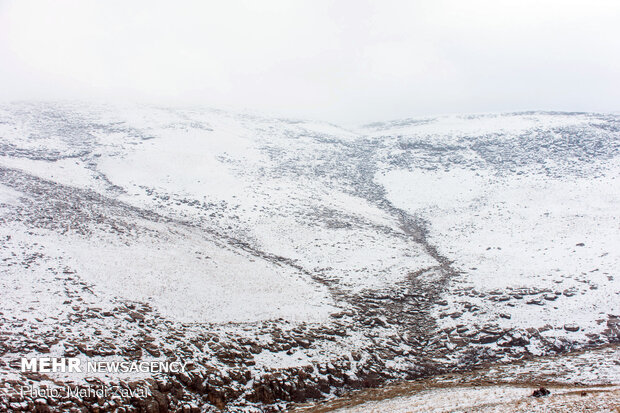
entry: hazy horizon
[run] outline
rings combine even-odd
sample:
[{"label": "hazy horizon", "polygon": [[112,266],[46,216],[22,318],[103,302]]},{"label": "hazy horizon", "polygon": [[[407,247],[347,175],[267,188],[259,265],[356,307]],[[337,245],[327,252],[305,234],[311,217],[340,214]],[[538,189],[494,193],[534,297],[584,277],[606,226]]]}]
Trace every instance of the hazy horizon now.
[{"label": "hazy horizon", "polygon": [[0,100],[72,100],[143,103],[167,106],[203,106],[292,118],[313,119],[348,125],[405,118],[458,113],[492,113],[536,110],[616,113],[620,110],[620,27],[616,24],[620,11],[620,3],[611,1],[469,1],[370,2],[332,1],[296,2],[274,1],[260,2],[238,1],[222,4],[198,2],[137,1],[131,2],[0,0]]}]

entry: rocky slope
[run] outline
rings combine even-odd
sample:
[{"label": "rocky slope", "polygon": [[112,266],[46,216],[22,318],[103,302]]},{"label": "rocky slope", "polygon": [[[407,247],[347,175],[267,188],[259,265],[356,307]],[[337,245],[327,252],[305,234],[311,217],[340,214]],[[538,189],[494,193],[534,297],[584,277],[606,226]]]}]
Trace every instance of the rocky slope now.
[{"label": "rocky slope", "polygon": [[[529,113],[442,117],[373,124],[352,131],[328,124],[268,118],[203,109],[69,104],[15,103],[0,107],[0,327],[0,409],[69,411],[81,407],[102,411],[159,411],[176,410],[278,411],[295,402],[336,396],[350,389],[465,369],[489,362],[503,362],[616,342],[620,339],[619,226],[620,116],[574,113]],[[44,354],[102,360],[181,360],[189,363],[187,373],[129,375],[21,374],[19,358]],[[37,386],[147,385],[153,396],[144,399],[22,398],[18,388],[27,383]]]},{"label": "rocky slope", "polygon": [[321,413],[388,412],[392,413],[427,412],[525,412],[611,412],[620,407],[618,378],[620,374],[619,352],[620,346],[612,345],[604,348],[577,352],[551,357],[539,357],[533,360],[522,360],[511,363],[483,368],[468,372],[438,376],[371,389],[357,391],[345,397],[325,402],[300,405],[292,412]]}]

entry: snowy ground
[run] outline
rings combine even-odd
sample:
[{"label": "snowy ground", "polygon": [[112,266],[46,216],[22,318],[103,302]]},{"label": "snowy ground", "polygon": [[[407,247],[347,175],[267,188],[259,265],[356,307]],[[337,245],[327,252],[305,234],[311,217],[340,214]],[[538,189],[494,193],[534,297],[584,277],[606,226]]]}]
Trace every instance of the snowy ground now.
[{"label": "snowy ground", "polygon": [[339,413],[367,412],[372,413],[386,412],[399,413],[428,412],[548,412],[581,412],[586,411],[611,412],[619,406],[620,387],[589,387],[577,389],[570,387],[552,387],[553,395],[540,399],[531,398],[532,391],[531,387],[499,385],[497,386],[455,387],[448,389],[420,391],[413,396],[396,398],[390,401],[376,402],[368,402],[352,408],[333,410]]},{"label": "snowy ground", "polygon": [[[258,117],[209,109],[20,103],[0,106],[0,356],[0,382],[12,389],[24,379],[14,365],[21,355],[49,354],[131,359],[167,357],[192,361],[193,371],[185,377],[155,377],[162,407],[227,405],[229,409],[281,407],[290,402],[338,395],[347,389],[471,368],[486,362],[503,363],[529,357],[603,345],[620,339],[620,231],[617,212],[620,199],[620,119],[617,115],[566,113],[530,113],[454,116],[370,124],[353,131],[323,123]],[[84,377],[62,378],[79,384]],[[121,378],[101,377],[107,383]]]},{"label": "snowy ground", "polygon": [[[430,412],[580,412],[584,411],[611,412],[620,407],[620,367],[618,346],[564,356],[543,358],[536,360],[483,369],[468,373],[449,375],[354,393],[347,397],[324,403],[299,408],[295,411],[312,413],[327,412],[349,413],[358,412],[392,412],[397,413]],[[551,393],[541,397],[531,396],[542,384]]]},{"label": "snowy ground", "polygon": [[[620,256],[613,252],[620,244],[620,219],[617,213],[620,202],[620,168],[615,160],[596,165],[603,171],[587,174],[589,165],[585,166],[580,175],[552,176],[539,172],[537,167],[527,167],[513,172],[499,173],[495,170],[456,168],[428,171],[391,170],[378,176],[378,180],[386,189],[388,198],[395,206],[429,222],[429,239],[443,255],[452,259],[461,274],[446,295],[447,307],[435,309],[444,329],[461,324],[495,322],[502,328],[540,328],[549,325],[561,331],[547,334],[562,335],[564,325],[578,327],[585,340],[586,334],[596,332],[608,314],[617,314],[620,301],[620,284],[617,271],[620,266]],[[475,290],[464,303],[460,290]],[[454,319],[444,314],[462,312],[463,316]],[[466,309],[473,304],[481,310],[474,312]],[[497,295],[492,302],[483,297],[489,295]]]}]

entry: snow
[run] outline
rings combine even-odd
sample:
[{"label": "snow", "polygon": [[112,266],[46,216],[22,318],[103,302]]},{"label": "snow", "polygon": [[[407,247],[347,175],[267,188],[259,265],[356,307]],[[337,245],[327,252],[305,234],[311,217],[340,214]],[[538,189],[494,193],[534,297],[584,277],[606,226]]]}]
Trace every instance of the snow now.
[{"label": "snow", "polygon": [[369,136],[406,135],[421,136],[432,135],[437,139],[447,142],[461,136],[475,137],[487,134],[491,134],[509,139],[515,134],[543,128],[548,129],[556,127],[571,125],[583,125],[592,121],[587,114],[557,114],[553,116],[543,113],[530,113],[508,114],[497,114],[445,115],[432,118],[413,119],[375,125],[369,125],[364,129],[370,132]]},{"label": "snow", "polygon": [[19,202],[19,198],[26,195],[24,193],[17,191],[12,188],[8,187],[5,185],[0,184],[0,204],[15,204]]},{"label": "snow", "polygon": [[[351,377],[370,367],[382,369],[388,377],[401,379],[423,363],[455,367],[467,351],[501,357],[501,362],[526,354],[544,354],[557,343],[558,349],[606,342],[608,321],[620,312],[620,268],[618,120],[614,115],[534,113],[448,116],[384,123],[353,130],[319,122],[279,119],[207,109],[120,105],[15,104],[0,111],[0,255],[2,267],[0,317],[10,323],[11,358],[18,357],[30,338],[44,337],[51,345],[51,353],[76,352],[74,340],[98,336],[101,345],[128,346],[144,333],[160,351],[182,352],[204,369],[226,372],[236,369],[223,361],[226,351],[242,355],[247,369],[257,377],[267,372],[313,366],[313,378],[326,377],[317,366],[342,361]],[[521,400],[526,389],[510,384],[498,388],[455,388],[446,400],[461,401],[468,409],[498,394],[508,401]],[[415,402],[423,409],[441,405],[446,396],[433,391],[393,401],[394,410]],[[501,347],[507,333],[521,334],[536,328],[525,346]],[[488,327],[502,331],[491,341],[471,339]],[[11,368],[3,363],[0,378],[13,377]],[[137,321],[127,314],[135,310],[149,321]],[[387,360],[374,359],[371,354],[383,354]]]},{"label": "snow", "polygon": [[[616,408],[620,387],[620,366],[617,361],[620,350],[616,345],[610,347],[563,356],[542,358],[490,367],[458,374],[451,374],[351,393],[345,397],[320,404],[305,406],[296,411],[323,411],[344,413],[363,412],[482,412],[510,412],[554,411],[579,412],[597,407],[601,411]],[[542,385],[550,391],[550,395],[538,398],[532,397],[533,391]]]},{"label": "snow", "polygon": [[[182,322],[251,322],[264,319],[285,318],[295,322],[324,320],[334,309],[332,300],[324,287],[317,286],[304,274],[222,247],[192,231],[182,234],[153,237],[144,235],[127,244],[101,236],[86,239],[73,235],[61,237],[42,230],[35,239],[41,252],[47,256],[56,257],[79,274],[100,296],[118,297],[132,301],[146,302],[158,309],[163,315]],[[44,280],[50,277],[42,275],[24,278],[15,267],[1,279],[7,292],[4,298],[9,313],[19,311],[20,305],[10,306],[9,302],[19,303],[24,297],[37,296],[37,300],[52,300],[47,308],[37,302],[37,308],[43,313],[33,312],[31,318],[60,307],[62,294],[54,292]],[[9,231],[10,234],[18,233],[17,240],[28,237],[19,236],[19,232]],[[160,232],[172,229],[163,227]]]},{"label": "snow", "polygon": [[67,255],[69,265],[80,273],[84,279],[97,285],[98,289],[129,300],[149,303],[171,319],[187,322],[251,322],[259,320],[283,318],[296,322],[307,321],[318,322],[324,320],[333,309],[331,299],[326,290],[316,286],[303,274],[222,248],[193,234],[186,234],[182,237],[165,241],[147,239],[128,245],[103,244],[99,242],[84,242],[74,239],[58,243]]},{"label": "snow", "polygon": [[40,160],[36,160],[25,158],[18,158],[6,156],[0,156],[0,166],[28,171],[34,175],[44,179],[49,179],[64,185],[87,189],[100,187],[99,183],[95,180],[93,171],[89,170],[83,162],[72,158],[60,159],[54,161]]},{"label": "snow", "polygon": [[458,168],[446,171],[402,170],[398,169],[389,171],[377,177],[377,181],[386,188],[389,200],[396,206],[407,210],[413,213],[421,213],[428,209],[432,211],[426,215],[432,215],[436,209],[443,210],[463,205],[470,205],[483,195],[492,178],[488,176],[484,176],[479,172]]},{"label": "snow", "polygon": [[[437,389],[422,391],[410,396],[394,398],[387,401],[367,402],[352,408],[333,410],[334,413],[363,413],[385,412],[400,413],[423,412],[466,412],[471,411],[482,412],[523,411],[527,412],[540,411],[550,411],[551,405],[558,401],[566,403],[567,407],[583,400],[584,397],[577,394],[566,394],[575,392],[575,388],[552,388],[553,395],[542,399],[533,399],[529,397],[532,393],[532,387],[506,386],[489,386],[487,387],[455,387],[447,389]],[[584,388],[579,390],[590,394],[586,403],[592,406],[598,402],[592,399],[592,392],[603,391],[608,392],[616,390],[616,395],[620,387],[612,388]],[[613,393],[607,403],[612,402],[616,397]],[[555,411],[581,411],[579,407],[574,410],[552,410]]]},{"label": "snow", "polygon": [[[495,302],[492,307],[482,302],[476,304],[488,307],[492,317],[501,312],[511,315],[510,320],[491,320],[510,327],[542,326],[549,324],[561,327],[564,323],[577,322],[584,333],[597,329],[597,320],[620,311],[620,280],[615,275],[620,263],[620,256],[615,252],[620,244],[619,222],[617,212],[620,201],[620,166],[614,161],[607,164],[604,174],[596,177],[565,177],[555,178],[535,173],[498,174],[488,170],[474,171],[456,168],[445,171],[395,170],[376,177],[386,189],[388,198],[396,206],[429,221],[429,238],[445,256],[451,257],[463,274],[455,288],[472,285],[477,292],[504,291],[508,288],[545,288],[560,292],[574,288],[580,296],[578,301],[561,296],[549,306],[527,305],[525,299],[510,307]],[[457,323],[446,317],[442,322],[448,325]]]},{"label": "snow", "polygon": [[[600,119],[584,114],[548,114],[540,113],[451,116],[386,123],[353,131],[318,122],[279,120],[199,108],[173,109],[116,105],[103,108],[82,106],[63,112],[49,110],[37,118],[37,108],[24,106],[20,115],[5,111],[6,118],[26,116],[27,121],[7,121],[1,125],[5,137],[22,155],[0,157],[0,164],[69,186],[93,190],[135,206],[205,226],[227,236],[249,240],[258,248],[286,258],[354,292],[388,288],[409,273],[437,264],[423,248],[406,240],[397,218],[366,199],[353,195],[345,182],[296,170],[292,176],[289,166],[309,172],[323,166],[324,153],[379,137],[377,156],[401,156],[409,151],[393,143],[401,137],[439,145],[461,145],[464,138],[470,142],[483,135],[506,141],[521,135],[601,123]],[[552,177],[540,173],[539,166],[525,166],[507,173],[488,168],[474,168],[468,163],[481,161],[471,150],[456,151],[466,163],[433,166],[412,164],[400,169],[379,158],[375,180],[393,206],[428,221],[428,239],[464,273],[459,283],[482,291],[533,286],[575,288],[584,296],[577,300],[557,299],[555,308],[521,305],[502,310],[512,315],[510,325],[560,324],[569,310],[585,323],[593,324],[600,314],[617,312],[618,297],[607,292],[619,290],[618,279],[609,280],[620,263],[614,247],[620,243],[616,210],[619,201],[618,164],[611,159],[600,176]],[[182,320],[223,322],[283,317],[295,320],[322,320],[332,309],[328,291],[307,276],[233,252],[190,229],[179,236],[161,240],[145,236],[128,244],[61,237],[48,243],[59,245],[87,280],[126,299],[147,300],[169,316]],[[74,153],[80,149],[91,155],[58,159],[58,153]],[[63,117],[77,126],[69,131],[55,121]],[[41,159],[24,155],[28,150],[54,156]],[[2,191],[8,203],[17,201],[9,189]],[[185,306],[174,309],[178,297],[184,297]],[[210,207],[200,208],[182,202],[186,200]],[[210,259],[196,259],[197,251]],[[108,130],[97,126],[109,122]]]}]

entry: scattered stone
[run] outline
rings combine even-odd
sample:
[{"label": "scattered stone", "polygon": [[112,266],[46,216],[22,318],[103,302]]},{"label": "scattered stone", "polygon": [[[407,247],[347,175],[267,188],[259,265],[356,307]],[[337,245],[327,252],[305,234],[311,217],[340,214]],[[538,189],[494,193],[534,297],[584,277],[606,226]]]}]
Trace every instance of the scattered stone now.
[{"label": "scattered stone", "polygon": [[499,339],[500,336],[495,334],[482,333],[475,339],[472,341],[474,342],[482,344],[489,344],[495,342]]},{"label": "scattered stone", "polygon": [[565,330],[571,332],[576,332],[580,330],[580,328],[578,325],[574,324],[565,324],[564,327]]},{"label": "scattered stone", "polygon": [[551,393],[548,389],[544,387],[540,387],[540,388],[536,390],[532,393],[532,397],[536,397],[537,398],[547,396],[551,394]]},{"label": "scattered stone", "polygon": [[514,332],[516,333],[506,335],[500,338],[496,343],[501,347],[522,347],[527,346],[530,342],[527,337],[518,332]]}]

